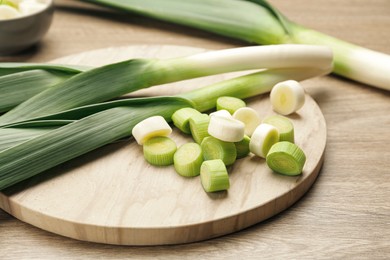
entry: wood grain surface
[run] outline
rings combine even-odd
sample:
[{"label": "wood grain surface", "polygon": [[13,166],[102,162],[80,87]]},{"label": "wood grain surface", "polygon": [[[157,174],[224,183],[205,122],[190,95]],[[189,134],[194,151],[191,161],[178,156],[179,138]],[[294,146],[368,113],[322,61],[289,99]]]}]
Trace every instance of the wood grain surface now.
[{"label": "wood grain surface", "polygon": [[[0,208],[21,220],[48,231],[84,241],[124,245],[147,245],[180,244],[209,239],[234,232],[260,222],[286,209],[299,199],[311,186],[316,178],[322,164],[326,141],[326,123],[321,111],[313,99],[307,96],[304,107],[289,117],[294,124],[295,134],[295,143],[301,147],[308,156],[302,174],[294,177],[275,174],[266,166],[265,160],[255,156],[248,156],[235,162],[233,166],[228,167],[231,186],[227,192],[205,193],[200,184],[200,177],[184,178],[175,173],[174,167],[155,167],[144,161],[142,148],[132,139],[112,144],[96,150],[4,191],[0,193]],[[109,48],[77,54],[55,60],[53,63],[97,66],[137,57],[152,58],[176,57],[203,52],[204,50],[180,46],[158,45],[133,45],[126,47]],[[147,91],[136,92],[132,95],[174,95],[204,86],[231,76],[232,75],[220,75],[213,77],[209,77],[153,87]],[[247,100],[247,105],[256,110],[261,118],[276,114],[272,111],[269,95],[265,94]],[[175,129],[171,136],[178,146],[193,140]]]},{"label": "wood grain surface", "polygon": [[[286,211],[262,223],[236,233],[207,241],[175,246],[135,247],[112,246],[78,241],[49,233],[22,222],[0,210],[0,247],[1,259],[124,259],[128,258],[151,259],[233,258],[237,256],[248,258],[283,259],[388,259],[390,254],[390,201],[390,188],[389,167],[390,149],[387,143],[390,139],[389,93],[334,76],[311,80],[306,86],[307,91],[318,103],[325,117],[327,124],[328,138],[324,164],[317,180],[310,191],[297,203]],[[204,32],[140,17],[118,13],[67,0],[58,0],[54,24],[40,45],[16,56],[0,57],[0,61],[47,61],[68,55],[95,49],[133,44],[175,44],[210,49],[217,49],[247,45],[242,42],[228,39]],[[370,48],[390,54],[390,2],[386,0],[346,0],[342,1],[330,0],[307,1],[303,0],[280,0],[271,2],[292,20],[321,31]]]}]

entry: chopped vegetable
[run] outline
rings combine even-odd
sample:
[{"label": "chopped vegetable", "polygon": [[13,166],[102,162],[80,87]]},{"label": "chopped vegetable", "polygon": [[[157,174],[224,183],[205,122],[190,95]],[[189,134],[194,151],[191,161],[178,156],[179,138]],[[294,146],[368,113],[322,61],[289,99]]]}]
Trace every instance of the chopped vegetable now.
[{"label": "chopped vegetable", "polygon": [[165,136],[157,136],[147,140],[143,145],[143,151],[146,161],[153,165],[158,166],[163,166],[172,165],[174,161],[174,155],[177,149],[176,143],[170,138]]},{"label": "chopped vegetable", "polygon": [[267,124],[260,124],[256,129],[251,137],[250,144],[249,143],[250,151],[254,154],[263,158],[266,158],[267,154],[269,150],[275,143],[279,141],[279,135],[278,131],[274,126]]},{"label": "chopped vegetable", "polygon": [[297,111],[304,105],[305,99],[305,92],[303,88],[299,82],[292,80],[281,82],[275,85],[272,89],[270,94],[270,98],[273,109],[276,112],[283,115],[288,115],[293,113]]},{"label": "chopped vegetable", "polygon": [[200,112],[195,109],[191,108],[187,107],[189,108],[183,108],[176,111],[172,116],[172,120],[175,126],[184,133],[189,134],[191,133],[190,129],[189,120],[192,116],[201,114],[200,113]]},{"label": "chopped vegetable", "polygon": [[266,160],[268,166],[275,172],[287,175],[297,175],[301,174],[306,160],[306,157],[302,149],[297,146],[297,145],[290,142],[282,141],[284,142],[279,142],[273,145],[267,155]]},{"label": "chopped vegetable", "polygon": [[200,173],[202,186],[206,192],[212,192],[221,191],[229,189],[230,185],[229,176],[225,165],[221,159],[212,160],[202,162]]},{"label": "chopped vegetable", "polygon": [[186,143],[178,148],[174,156],[174,167],[177,173],[185,177],[192,177],[200,175],[200,168],[203,161],[203,157],[202,150],[199,144],[195,143]]},{"label": "chopped vegetable", "polygon": [[241,141],[237,142],[234,143],[236,148],[237,158],[238,159],[246,157],[250,152],[249,145],[250,141],[250,137],[245,135],[243,139]]},{"label": "chopped vegetable", "polygon": [[292,122],[286,117],[278,115],[272,115],[263,119],[262,123],[264,123],[272,125],[278,129],[279,135],[279,141],[288,141],[294,143],[294,127]]},{"label": "chopped vegetable", "polygon": [[216,109],[219,110],[227,110],[231,115],[238,109],[246,106],[246,103],[242,100],[238,98],[226,96],[224,96],[219,98],[218,97],[216,104]]},{"label": "chopped vegetable", "polygon": [[196,143],[200,144],[203,140],[205,137],[209,136],[208,129],[210,118],[207,114],[198,114],[200,115],[195,115],[190,118],[189,121],[191,134]]},{"label": "chopped vegetable", "polygon": [[229,118],[227,117],[214,115],[210,117],[210,120],[208,128],[208,133],[212,136],[220,140],[227,142],[239,142],[244,138],[245,126],[242,122],[235,119],[231,117]]},{"label": "chopped vegetable", "polygon": [[214,112],[210,113],[210,117],[215,116],[219,116],[228,118],[232,118],[232,115],[227,110],[221,109],[223,110],[218,110]]},{"label": "chopped vegetable", "polygon": [[261,120],[259,115],[257,111],[252,108],[248,107],[243,107],[236,110],[233,115],[234,118],[244,123],[245,127],[245,134],[249,136],[251,136],[256,128],[261,122]]},{"label": "chopped vegetable", "polygon": [[203,153],[203,157],[206,162],[206,160],[221,159],[224,163],[226,165],[231,165],[235,162],[237,155],[235,144],[230,142],[225,142],[215,138],[211,136],[205,138],[204,139],[201,144],[202,151]]},{"label": "chopped vegetable", "polygon": [[143,144],[149,139],[153,137],[160,136],[167,136],[171,134],[172,130],[168,123],[166,121],[162,116],[153,116],[148,118],[147,118],[136,124],[132,130],[132,134],[138,144],[142,145]]}]

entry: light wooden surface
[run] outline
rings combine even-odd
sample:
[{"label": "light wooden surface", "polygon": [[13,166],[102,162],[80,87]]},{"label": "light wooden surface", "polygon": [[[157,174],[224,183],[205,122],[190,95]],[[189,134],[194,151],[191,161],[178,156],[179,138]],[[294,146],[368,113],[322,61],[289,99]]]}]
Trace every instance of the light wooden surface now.
[{"label": "light wooden surface", "polygon": [[[300,201],[286,211],[267,221],[236,233],[207,241],[178,246],[138,247],[111,246],[77,241],[49,233],[19,221],[0,210],[0,250],[2,259],[81,259],[100,258],[107,259],[130,258],[230,258],[237,256],[250,258],[295,259],[331,258],[364,259],[387,259],[390,254],[390,201],[390,172],[389,167],[390,149],[388,145],[390,138],[389,93],[336,77],[328,77],[314,80],[307,90],[320,106],[327,122],[328,138],[324,165],[314,186]],[[47,61],[67,55],[100,48],[145,43],[173,44],[212,49],[241,46],[245,43],[212,35],[208,33],[134,16],[128,16],[95,8],[87,10],[85,5],[63,0],[57,1],[57,10],[53,26],[40,46],[15,57],[1,57],[0,61]],[[307,26],[382,52],[390,53],[390,2],[386,0],[366,1],[362,0],[328,1],[280,0],[271,2],[290,18]]]},{"label": "light wooden surface", "polygon": [[[132,139],[112,144],[104,147],[54,169],[43,175],[37,176],[22,184],[0,192],[0,208],[21,220],[48,231],[84,241],[123,245],[147,245],[180,244],[209,239],[234,232],[260,222],[286,209],[296,201],[310,188],[317,176],[322,164],[326,141],[326,124],[322,113],[313,99],[307,96],[304,107],[289,117],[294,124],[295,132],[295,143],[305,151],[307,158],[302,175],[293,177],[274,174],[266,165],[265,160],[255,156],[248,156],[235,162],[233,166],[228,167],[231,185],[228,191],[209,194],[205,193],[200,184],[200,177],[185,178],[175,173],[174,167],[153,167],[144,160],[142,148]],[[126,47],[108,48],[92,51],[57,59],[54,63],[96,66],[137,57],[150,58],[178,57],[203,52],[203,49],[169,45],[134,45]],[[188,91],[220,81],[229,75],[218,75],[213,77],[208,77],[154,87],[147,91],[149,95],[173,95]],[[261,118],[275,114],[272,110],[268,94],[248,99],[246,104],[258,111]],[[194,140],[175,130],[171,136],[178,146]],[[310,85],[310,79],[301,84]],[[137,91],[134,95],[145,95]]]}]

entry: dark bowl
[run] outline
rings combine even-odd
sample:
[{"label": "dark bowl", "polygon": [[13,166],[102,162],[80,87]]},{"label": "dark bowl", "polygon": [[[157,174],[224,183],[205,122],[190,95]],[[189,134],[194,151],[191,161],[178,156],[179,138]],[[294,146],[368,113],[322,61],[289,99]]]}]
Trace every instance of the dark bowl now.
[{"label": "dark bowl", "polygon": [[0,20],[0,55],[5,55],[14,54],[34,45],[34,44],[38,43],[47,32],[52,22],[53,15],[54,11],[54,7],[53,0],[48,0],[48,5],[44,9],[36,13],[12,19],[4,20]]}]

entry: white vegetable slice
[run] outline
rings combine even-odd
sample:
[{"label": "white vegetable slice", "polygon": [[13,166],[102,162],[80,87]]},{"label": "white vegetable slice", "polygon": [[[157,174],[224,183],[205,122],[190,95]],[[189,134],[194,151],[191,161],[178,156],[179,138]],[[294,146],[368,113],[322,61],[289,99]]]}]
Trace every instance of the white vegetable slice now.
[{"label": "white vegetable slice", "polygon": [[268,153],[268,152],[273,145],[279,141],[279,134],[278,130],[274,126],[267,124],[262,123],[258,126],[254,132],[250,140],[249,147],[250,151],[256,155],[261,157],[265,159]]},{"label": "white vegetable slice", "polygon": [[172,131],[171,127],[169,125],[166,121],[162,116],[152,116],[140,122],[135,126],[134,127],[132,131],[132,135],[133,135],[138,144],[142,145],[149,139],[156,136],[168,136]]},{"label": "white vegetable slice", "polygon": [[279,83],[274,86],[271,91],[270,96],[271,103],[274,111],[280,114],[284,115],[288,115],[293,113],[300,109],[303,105],[305,101],[305,93],[304,89],[298,81],[292,80],[288,80]]},{"label": "white vegetable slice", "polygon": [[232,118],[232,116],[229,111],[228,111],[224,109],[220,110],[218,110],[214,112],[210,113],[210,117],[213,116],[219,116],[223,117]]},{"label": "white vegetable slice", "polygon": [[237,142],[241,141],[244,137],[245,133],[245,127],[244,123],[233,118],[229,118],[215,115],[210,117],[210,122],[208,128],[208,133],[212,136],[220,140],[227,142]]},{"label": "white vegetable slice", "polygon": [[234,118],[244,123],[245,127],[245,133],[246,135],[251,136],[255,130],[257,126],[261,123],[261,120],[259,115],[255,109],[248,107],[243,107],[241,108],[240,108],[234,112],[233,117]]}]

